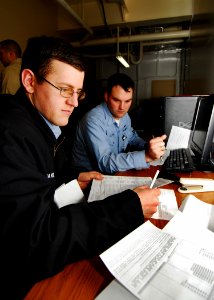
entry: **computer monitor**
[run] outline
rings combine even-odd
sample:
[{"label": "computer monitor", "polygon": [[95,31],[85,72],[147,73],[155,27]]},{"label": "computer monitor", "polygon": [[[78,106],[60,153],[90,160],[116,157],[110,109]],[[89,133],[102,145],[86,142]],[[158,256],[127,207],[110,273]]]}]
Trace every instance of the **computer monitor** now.
[{"label": "computer monitor", "polygon": [[195,156],[195,161],[196,165],[199,169],[210,170],[214,168],[214,162],[212,156],[213,149],[214,127],[214,96],[210,96],[206,97],[199,97],[197,104],[195,113],[193,121],[193,125],[190,142],[190,148],[193,152]]}]

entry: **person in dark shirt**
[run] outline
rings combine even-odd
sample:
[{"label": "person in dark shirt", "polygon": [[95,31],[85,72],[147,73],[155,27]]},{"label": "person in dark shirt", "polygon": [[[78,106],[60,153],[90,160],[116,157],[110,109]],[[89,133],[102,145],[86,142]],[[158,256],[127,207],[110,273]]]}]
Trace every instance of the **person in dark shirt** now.
[{"label": "person in dark shirt", "polygon": [[1,95],[0,128],[0,236],[1,243],[0,252],[1,292],[5,299],[22,299],[36,282],[51,276],[61,271],[66,265],[76,261],[98,255],[144,222],[144,218],[149,218],[156,212],[158,204],[159,189],[150,189],[144,186],[113,195],[101,201],[87,203],[82,192],[94,178],[102,181],[102,174],[94,171],[80,173],[70,165],[65,155],[64,146],[65,139],[62,134],[59,126],[65,126],[74,109],[86,94],[82,90],[85,72],[84,66],[69,43],[59,38],[42,36],[29,39],[27,46],[23,54],[21,70],[21,86],[15,95]]}]

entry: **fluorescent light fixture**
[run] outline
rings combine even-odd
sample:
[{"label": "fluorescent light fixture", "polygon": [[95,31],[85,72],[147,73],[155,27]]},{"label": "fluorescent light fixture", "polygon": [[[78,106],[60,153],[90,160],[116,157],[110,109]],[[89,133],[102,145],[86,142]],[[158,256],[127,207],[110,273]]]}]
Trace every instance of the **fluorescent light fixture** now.
[{"label": "fluorescent light fixture", "polygon": [[124,67],[129,68],[130,66],[128,62],[124,59],[119,50],[119,25],[117,28],[117,48],[116,57],[118,60]]},{"label": "fluorescent light fixture", "polygon": [[117,54],[116,57],[118,60],[124,67],[129,68],[130,66],[127,61],[123,58],[124,57],[119,54]]}]

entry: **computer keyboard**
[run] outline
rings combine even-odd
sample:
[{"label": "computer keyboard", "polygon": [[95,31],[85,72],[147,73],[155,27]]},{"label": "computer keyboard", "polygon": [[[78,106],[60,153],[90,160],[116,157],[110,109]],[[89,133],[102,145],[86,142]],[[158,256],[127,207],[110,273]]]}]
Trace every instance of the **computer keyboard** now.
[{"label": "computer keyboard", "polygon": [[193,159],[191,155],[190,150],[187,148],[181,148],[183,149],[178,149],[170,150],[170,153],[166,160],[164,164],[166,171],[175,172],[190,172],[196,169],[194,165]]}]

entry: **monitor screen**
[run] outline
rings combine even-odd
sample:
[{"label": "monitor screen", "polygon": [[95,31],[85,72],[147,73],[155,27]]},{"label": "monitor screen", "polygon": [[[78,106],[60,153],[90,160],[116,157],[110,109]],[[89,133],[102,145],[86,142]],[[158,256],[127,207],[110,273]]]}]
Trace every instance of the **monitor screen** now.
[{"label": "monitor screen", "polygon": [[208,164],[210,159],[214,133],[214,98],[212,96],[199,98],[197,104],[193,123],[193,127],[191,139],[191,146],[190,144],[191,149],[199,160],[200,160],[199,164]]}]

